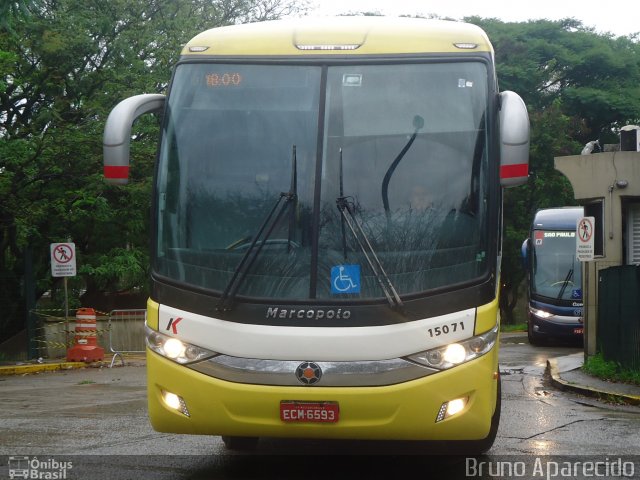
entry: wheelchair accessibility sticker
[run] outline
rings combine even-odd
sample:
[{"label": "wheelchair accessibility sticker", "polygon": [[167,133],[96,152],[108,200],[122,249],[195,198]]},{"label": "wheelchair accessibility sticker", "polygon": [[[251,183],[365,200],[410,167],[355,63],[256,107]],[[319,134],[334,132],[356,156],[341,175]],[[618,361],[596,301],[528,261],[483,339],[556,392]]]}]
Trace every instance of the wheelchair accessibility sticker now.
[{"label": "wheelchair accessibility sticker", "polygon": [[360,293],[360,265],[338,265],[331,268],[331,293],[336,294],[347,294]]}]

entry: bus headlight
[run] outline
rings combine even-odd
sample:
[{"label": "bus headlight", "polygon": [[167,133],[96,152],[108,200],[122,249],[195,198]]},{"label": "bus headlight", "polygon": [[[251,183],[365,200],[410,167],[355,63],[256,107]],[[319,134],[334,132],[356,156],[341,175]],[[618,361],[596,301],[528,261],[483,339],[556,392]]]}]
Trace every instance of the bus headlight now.
[{"label": "bus headlight", "polygon": [[555,316],[552,313],[542,310],[530,307],[529,310],[531,314],[540,318],[545,319]]},{"label": "bus headlight", "polygon": [[465,347],[458,343],[448,344],[444,351],[443,358],[445,362],[453,364],[459,364],[465,361],[466,355],[466,351]]},{"label": "bus headlight", "polygon": [[490,351],[495,344],[498,338],[499,326],[497,325],[491,330],[481,335],[473,337],[464,341],[453,343],[408,356],[407,359],[422,365],[440,370],[445,370],[466,362],[470,361],[483,355]]},{"label": "bus headlight", "polygon": [[168,336],[161,333],[150,328],[145,323],[145,334],[146,344],[151,350],[160,355],[181,364],[186,364],[195,362],[218,355],[217,353],[182,341],[177,338]]},{"label": "bus headlight", "polygon": [[167,357],[172,359],[183,358],[185,351],[185,345],[181,341],[176,338],[169,338],[164,342],[163,349]]}]

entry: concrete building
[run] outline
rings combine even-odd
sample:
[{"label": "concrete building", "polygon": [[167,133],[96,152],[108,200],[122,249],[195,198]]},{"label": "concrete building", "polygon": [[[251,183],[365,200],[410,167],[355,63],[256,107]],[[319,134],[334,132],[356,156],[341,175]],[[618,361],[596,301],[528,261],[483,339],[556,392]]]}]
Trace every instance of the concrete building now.
[{"label": "concrete building", "polygon": [[[631,264],[640,264],[640,138],[637,139],[637,151],[619,151],[560,157],[555,158],[555,168],[565,175],[573,186],[576,202],[585,207],[585,216],[595,216],[595,228],[594,261],[583,262],[583,289],[585,332],[585,354],[592,355],[596,353],[596,336],[598,317],[598,271],[609,267]],[[640,135],[640,130],[635,127],[634,134]]]}]

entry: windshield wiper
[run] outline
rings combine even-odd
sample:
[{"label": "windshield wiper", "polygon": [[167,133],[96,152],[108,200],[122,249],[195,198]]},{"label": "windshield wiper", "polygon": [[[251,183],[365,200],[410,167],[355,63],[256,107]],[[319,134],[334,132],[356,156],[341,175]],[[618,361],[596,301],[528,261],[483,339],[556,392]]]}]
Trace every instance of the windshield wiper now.
[{"label": "windshield wiper", "polygon": [[414,132],[408,141],[389,167],[383,179],[382,186],[382,191],[381,191],[383,203],[388,222],[391,216],[388,195],[388,188],[390,180],[396,168],[415,140],[420,129],[424,127],[424,118],[416,114],[413,119]]},{"label": "windshield wiper", "polygon": [[296,146],[295,143],[292,147],[292,163],[291,182],[289,194],[293,196],[290,211],[288,232],[287,253],[291,252],[291,247],[293,239],[292,237],[295,231],[298,200],[297,195],[297,163]]},{"label": "windshield wiper", "polygon": [[[343,151],[340,147],[339,154],[339,192],[340,198],[344,198],[343,173]],[[345,220],[343,215],[341,215],[341,228],[342,244],[344,260],[347,261],[347,248],[345,228]]]},{"label": "windshield wiper", "polygon": [[385,270],[362,227],[354,215],[354,203],[348,200],[353,197],[347,197],[343,195],[342,175],[342,152],[340,152],[340,196],[336,198],[337,207],[341,214],[343,233],[343,248],[346,259],[346,243],[344,231],[344,224],[346,223],[351,232],[384,293],[391,308],[404,314],[404,305],[398,293],[387,274]]},{"label": "windshield wiper", "polygon": [[[232,309],[233,305],[233,301],[248,272],[277,225],[289,206],[291,206],[295,216],[295,206],[297,199],[297,169],[296,148],[294,144],[292,155],[292,166],[290,190],[287,192],[281,192],[279,197],[275,204],[263,222],[246,251],[223,292],[216,307],[217,311],[228,311]],[[295,220],[294,215],[290,219],[288,245],[288,252],[292,241],[291,236],[292,224]]]},{"label": "windshield wiper", "polygon": [[569,282],[570,282],[574,272],[573,266],[568,272],[564,280],[558,296],[557,297],[558,300],[562,298]]}]

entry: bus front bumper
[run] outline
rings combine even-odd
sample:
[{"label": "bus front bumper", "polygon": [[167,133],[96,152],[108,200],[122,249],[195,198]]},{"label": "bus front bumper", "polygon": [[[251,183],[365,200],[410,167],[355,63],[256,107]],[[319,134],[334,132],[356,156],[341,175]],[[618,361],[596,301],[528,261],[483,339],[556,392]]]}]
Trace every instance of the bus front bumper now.
[{"label": "bus front bumper", "polygon": [[553,319],[545,319],[531,313],[529,315],[530,332],[536,337],[546,338],[582,339],[584,331],[584,325],[581,321],[581,317],[573,317],[568,320],[556,321]]},{"label": "bus front bumper", "polygon": [[[236,436],[390,440],[480,440],[488,435],[496,403],[497,387],[497,348],[493,347],[486,355],[448,370],[425,377],[393,385],[369,387],[272,386],[236,383],[211,377],[175,363],[147,349],[148,406],[151,423],[156,432]],[[305,402],[336,402],[339,409],[338,421],[331,423],[303,422],[286,422],[281,419],[280,405],[282,401]],[[459,412],[447,418],[436,420],[443,404],[461,398],[467,398],[466,406]],[[168,393],[174,401],[173,406],[169,406],[166,400]]]}]

